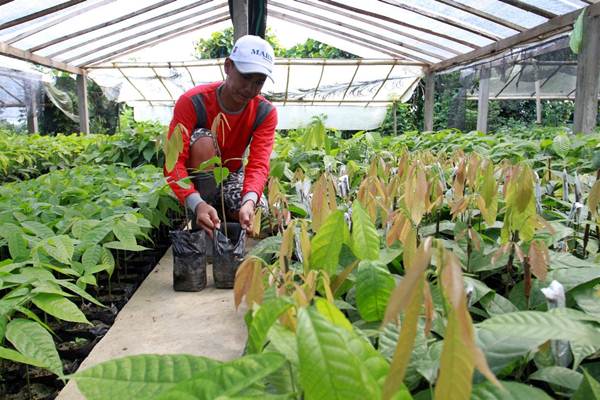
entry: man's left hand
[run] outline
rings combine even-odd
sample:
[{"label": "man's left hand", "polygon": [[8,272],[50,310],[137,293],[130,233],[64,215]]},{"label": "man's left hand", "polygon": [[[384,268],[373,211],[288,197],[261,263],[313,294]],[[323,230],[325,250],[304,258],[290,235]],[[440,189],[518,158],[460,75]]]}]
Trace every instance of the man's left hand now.
[{"label": "man's left hand", "polygon": [[253,222],[255,214],[255,203],[251,200],[247,200],[242,206],[239,212],[239,220],[241,228],[245,229],[247,233],[251,233],[252,231]]}]

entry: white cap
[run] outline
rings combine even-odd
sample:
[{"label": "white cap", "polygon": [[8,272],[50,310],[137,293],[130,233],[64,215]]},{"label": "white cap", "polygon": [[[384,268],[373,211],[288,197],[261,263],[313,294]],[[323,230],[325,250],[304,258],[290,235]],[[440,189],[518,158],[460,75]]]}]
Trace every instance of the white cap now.
[{"label": "white cap", "polygon": [[274,51],[271,45],[259,36],[250,35],[246,35],[239,38],[236,42],[229,57],[234,63],[239,72],[246,74],[251,73],[259,73],[267,76],[273,81],[272,75],[274,63]]}]

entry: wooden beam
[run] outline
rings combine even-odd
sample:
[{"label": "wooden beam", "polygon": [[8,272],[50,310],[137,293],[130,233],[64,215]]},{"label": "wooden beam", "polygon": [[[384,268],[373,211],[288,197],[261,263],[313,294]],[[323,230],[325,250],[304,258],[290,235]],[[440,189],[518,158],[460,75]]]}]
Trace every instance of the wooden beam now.
[{"label": "wooden beam", "polygon": [[270,10],[269,15],[279,19],[317,31],[321,32],[334,37],[337,37],[346,41],[387,54],[395,58],[404,57],[409,60],[421,62],[426,65],[430,65],[432,63],[417,56],[416,56],[367,39],[362,37],[356,36],[346,32],[341,33],[314,25],[314,24],[297,17],[293,17],[275,10]]},{"label": "wooden beam", "polygon": [[283,103],[283,105],[285,105],[288,99],[289,88],[290,74],[290,70],[291,68],[289,62],[288,63],[286,71],[286,80],[285,95]]},{"label": "wooden beam", "polygon": [[370,101],[365,104],[365,107],[369,105],[372,101],[374,101],[376,97],[383,87],[388,80],[391,73],[395,67],[395,63],[394,65],[392,65],[387,74],[385,78],[383,79],[381,84],[376,91],[372,97]]},{"label": "wooden beam", "polygon": [[600,16],[586,16],[584,20],[583,39],[582,47],[578,57],[575,110],[573,129],[575,133],[592,133],[597,125],[599,82],[600,70]]},{"label": "wooden beam", "polygon": [[481,47],[467,41],[459,39],[453,36],[444,34],[439,32],[418,26],[406,21],[402,21],[380,14],[347,5],[334,0],[319,0],[320,2],[332,5],[338,8],[343,9],[374,18],[391,23],[397,26],[403,26],[451,41],[473,49],[477,49]]},{"label": "wooden beam", "polygon": [[425,82],[424,105],[424,131],[433,131],[434,102],[435,96],[435,73],[428,72],[425,76]]},{"label": "wooden beam", "polygon": [[83,72],[82,68],[75,67],[65,63],[54,60],[50,58],[40,56],[32,53],[9,45],[4,42],[0,42],[0,54],[45,66],[48,67],[65,71],[70,73],[79,74]]},{"label": "wooden beam", "polygon": [[[52,27],[64,21],[85,13],[91,10],[111,3],[117,0],[104,0],[97,3],[95,3],[83,8],[81,8],[70,13],[66,13],[57,18],[51,20],[43,24],[41,24],[30,30],[24,32],[5,41],[9,44],[12,44],[23,39],[28,37],[34,34],[42,31],[47,28]],[[49,57],[53,57],[51,54]]]},{"label": "wooden beam", "polygon": [[382,40],[394,45],[408,49],[439,60],[447,58],[437,53],[425,50],[420,47],[415,46],[402,42],[388,38],[383,37],[380,35],[371,31],[359,28],[354,25],[349,25],[338,20],[334,20],[330,18],[293,7],[271,0],[270,5],[300,14],[301,15],[311,17],[321,21],[342,27],[362,34]]},{"label": "wooden beam", "polygon": [[232,20],[234,31],[234,41],[237,41],[240,37],[248,34],[248,0],[236,0],[231,3],[230,8],[230,16]]},{"label": "wooden beam", "polygon": [[320,74],[319,79],[314,89],[313,98],[313,102],[311,102],[311,105],[314,104],[314,101],[316,98],[317,93],[321,83],[325,68],[325,62],[323,62]]},{"label": "wooden beam", "polygon": [[98,24],[92,26],[54,39],[39,45],[30,48],[29,51],[34,52],[76,37],[79,37],[87,33],[110,26],[150,11],[175,1],[177,0],[164,0],[160,2],[120,17],[109,21]]},{"label": "wooden beam", "polygon": [[[101,40],[138,27],[145,25],[149,23],[175,15],[203,5],[213,0],[202,0],[197,2],[196,2],[169,12],[161,14],[143,21],[129,25],[123,28],[98,36],[92,38],[83,42],[80,42],[50,54],[49,57],[55,57],[59,55],[75,49],[80,48],[90,43],[98,42]],[[190,14],[185,16],[188,19],[200,14],[202,12]],[[168,25],[167,23],[155,29]],[[207,8],[205,12],[212,11]],[[168,24],[172,25],[173,21]]]},{"label": "wooden beam", "polygon": [[87,89],[87,73],[78,74],[76,79],[77,85],[78,105],[80,124],[80,132],[86,134],[90,134],[89,115],[89,111]]},{"label": "wooden beam", "polygon": [[81,66],[87,67],[97,63],[109,61],[117,57],[123,56],[150,46],[153,46],[162,42],[212,25],[225,21],[229,19],[228,13],[225,12],[211,17],[211,18],[186,25],[190,29],[185,29],[185,27],[180,27],[152,37],[133,44],[85,62]]},{"label": "wooden beam", "polygon": [[[224,58],[219,59],[210,59],[189,61],[177,62],[129,62],[127,61],[104,64],[100,64],[89,68],[91,69],[113,69],[118,66],[120,68],[166,68],[216,66],[220,66],[224,64]],[[275,65],[287,65],[289,62],[292,65],[309,65],[313,66],[330,65],[356,65],[359,59],[329,59],[313,58],[297,59],[275,58]],[[423,67],[425,64],[419,62],[415,62],[403,60],[383,59],[360,59],[361,65],[382,66],[392,65],[415,66]]]},{"label": "wooden beam", "polygon": [[353,83],[361,64],[360,63],[360,58],[359,61],[356,66],[355,70],[351,79],[343,94],[342,99],[339,104],[340,106],[346,97],[347,93],[351,87]]},{"label": "wooden beam", "polygon": [[[365,107],[372,103],[379,106],[392,104],[395,100],[391,99],[387,100],[349,100],[347,99],[342,103],[347,104],[357,104]],[[175,100],[163,99],[134,99],[132,100],[128,100],[128,102],[144,102],[161,103],[169,105],[175,103]],[[314,105],[312,100],[301,99],[288,99],[285,103],[291,104]],[[338,104],[339,100],[329,100],[315,100],[314,103],[333,104]],[[274,104],[283,104],[283,100],[270,100]]]},{"label": "wooden beam", "polygon": [[486,134],[488,130],[488,122],[489,100],[489,87],[490,69],[486,66],[482,66],[480,70],[479,91],[478,105],[477,124],[477,130]]},{"label": "wooden beam", "polygon": [[499,1],[525,11],[541,16],[548,19],[552,19],[558,15],[545,9],[540,8],[533,5],[529,3],[524,2],[520,0],[497,0]]},{"label": "wooden beam", "polygon": [[521,32],[527,30],[527,28],[523,26],[518,24],[499,17],[493,14],[484,11],[475,7],[470,6],[459,2],[454,0],[435,0],[438,2],[460,10],[464,11],[500,25],[516,31]]},{"label": "wooden beam", "polygon": [[394,136],[397,136],[397,101],[394,100],[392,104],[393,125],[393,130]]},{"label": "wooden beam", "polygon": [[43,10],[18,18],[9,21],[3,24],[0,24],[0,30],[3,30],[41,17],[61,10],[75,5],[86,0],[71,0],[66,2],[65,2]]},{"label": "wooden beam", "polygon": [[155,68],[151,68],[155,76],[160,82],[163,87],[171,98],[174,99],[176,99],[169,89],[163,79],[158,73]]},{"label": "wooden beam", "polygon": [[[558,16],[529,30],[501,40],[489,45],[438,63],[432,66],[432,71],[439,71],[447,69],[453,66],[472,61],[495,54],[531,40],[540,39],[568,27],[574,23],[582,10],[580,9],[564,15]],[[595,4],[587,7],[587,12],[588,16],[600,15],[600,3]]]},{"label": "wooden beam", "polygon": [[[419,36],[395,29],[394,27],[389,24],[385,24],[365,18],[355,13],[346,12],[344,10],[306,0],[295,0],[295,2],[303,4],[325,11],[349,18],[355,21],[366,23],[373,27],[385,30],[397,35],[408,38],[446,52],[457,55],[462,54],[455,49],[442,45],[437,42],[425,39]],[[445,56],[440,58],[446,58]]]},{"label": "wooden beam", "polygon": [[[91,49],[87,51],[73,56],[64,60],[67,64],[77,60],[80,60],[90,55],[99,53],[101,51],[119,44],[125,43],[133,38],[141,37],[147,34],[152,33],[164,28],[173,26],[176,24],[170,21],[142,31],[136,32],[132,35],[117,39],[100,46]],[[207,13],[224,7],[228,3],[222,3],[220,4],[188,15],[184,21],[190,22],[194,17],[201,16]],[[182,26],[181,29],[193,26],[193,23]],[[216,14],[215,19],[221,16],[225,14]],[[112,36],[113,32],[104,36]],[[126,27],[120,31],[127,31]],[[75,49],[80,44],[76,44]],[[207,21],[205,19],[201,22]]]},{"label": "wooden beam", "polygon": [[472,26],[461,21],[458,21],[452,18],[447,17],[443,15],[437,14],[421,8],[394,0],[379,0],[380,2],[388,4],[411,12],[443,23],[454,27],[494,41],[500,39],[501,37],[495,34],[481,30],[480,28]]}]

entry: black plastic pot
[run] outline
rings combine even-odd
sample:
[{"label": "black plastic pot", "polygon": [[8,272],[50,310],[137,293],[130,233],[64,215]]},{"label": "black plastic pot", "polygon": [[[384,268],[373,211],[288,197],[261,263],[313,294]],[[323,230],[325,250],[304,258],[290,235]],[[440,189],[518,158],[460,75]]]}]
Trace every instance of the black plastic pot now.
[{"label": "black plastic pot", "polygon": [[172,241],[174,262],[173,267],[173,287],[175,291],[183,291],[190,292],[199,291],[205,288],[207,283],[206,266],[206,256],[205,249],[206,245],[205,234],[203,230],[194,230],[190,231],[184,230],[170,231]]},{"label": "black plastic pot", "polygon": [[224,224],[222,224],[220,229],[213,232],[213,274],[216,288],[233,289],[236,271],[244,257],[245,247],[246,231],[242,229],[239,223],[227,222],[227,237],[225,234]]}]

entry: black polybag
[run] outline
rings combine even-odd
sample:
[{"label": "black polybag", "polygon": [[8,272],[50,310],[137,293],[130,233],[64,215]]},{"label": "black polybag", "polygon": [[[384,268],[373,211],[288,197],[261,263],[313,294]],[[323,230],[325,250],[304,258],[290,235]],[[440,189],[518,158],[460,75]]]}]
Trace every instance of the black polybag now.
[{"label": "black polybag", "polygon": [[205,232],[202,230],[177,230],[170,232],[172,243],[174,261],[173,268],[173,287],[175,291],[186,291],[188,292],[199,291],[205,288],[207,283],[206,267],[207,259],[205,250],[206,246]]},{"label": "black polybag", "polygon": [[225,235],[224,224],[222,224],[220,229],[213,232],[213,274],[216,288],[233,288],[236,271],[244,257],[246,233],[239,223],[231,222],[227,222],[227,236]]}]

